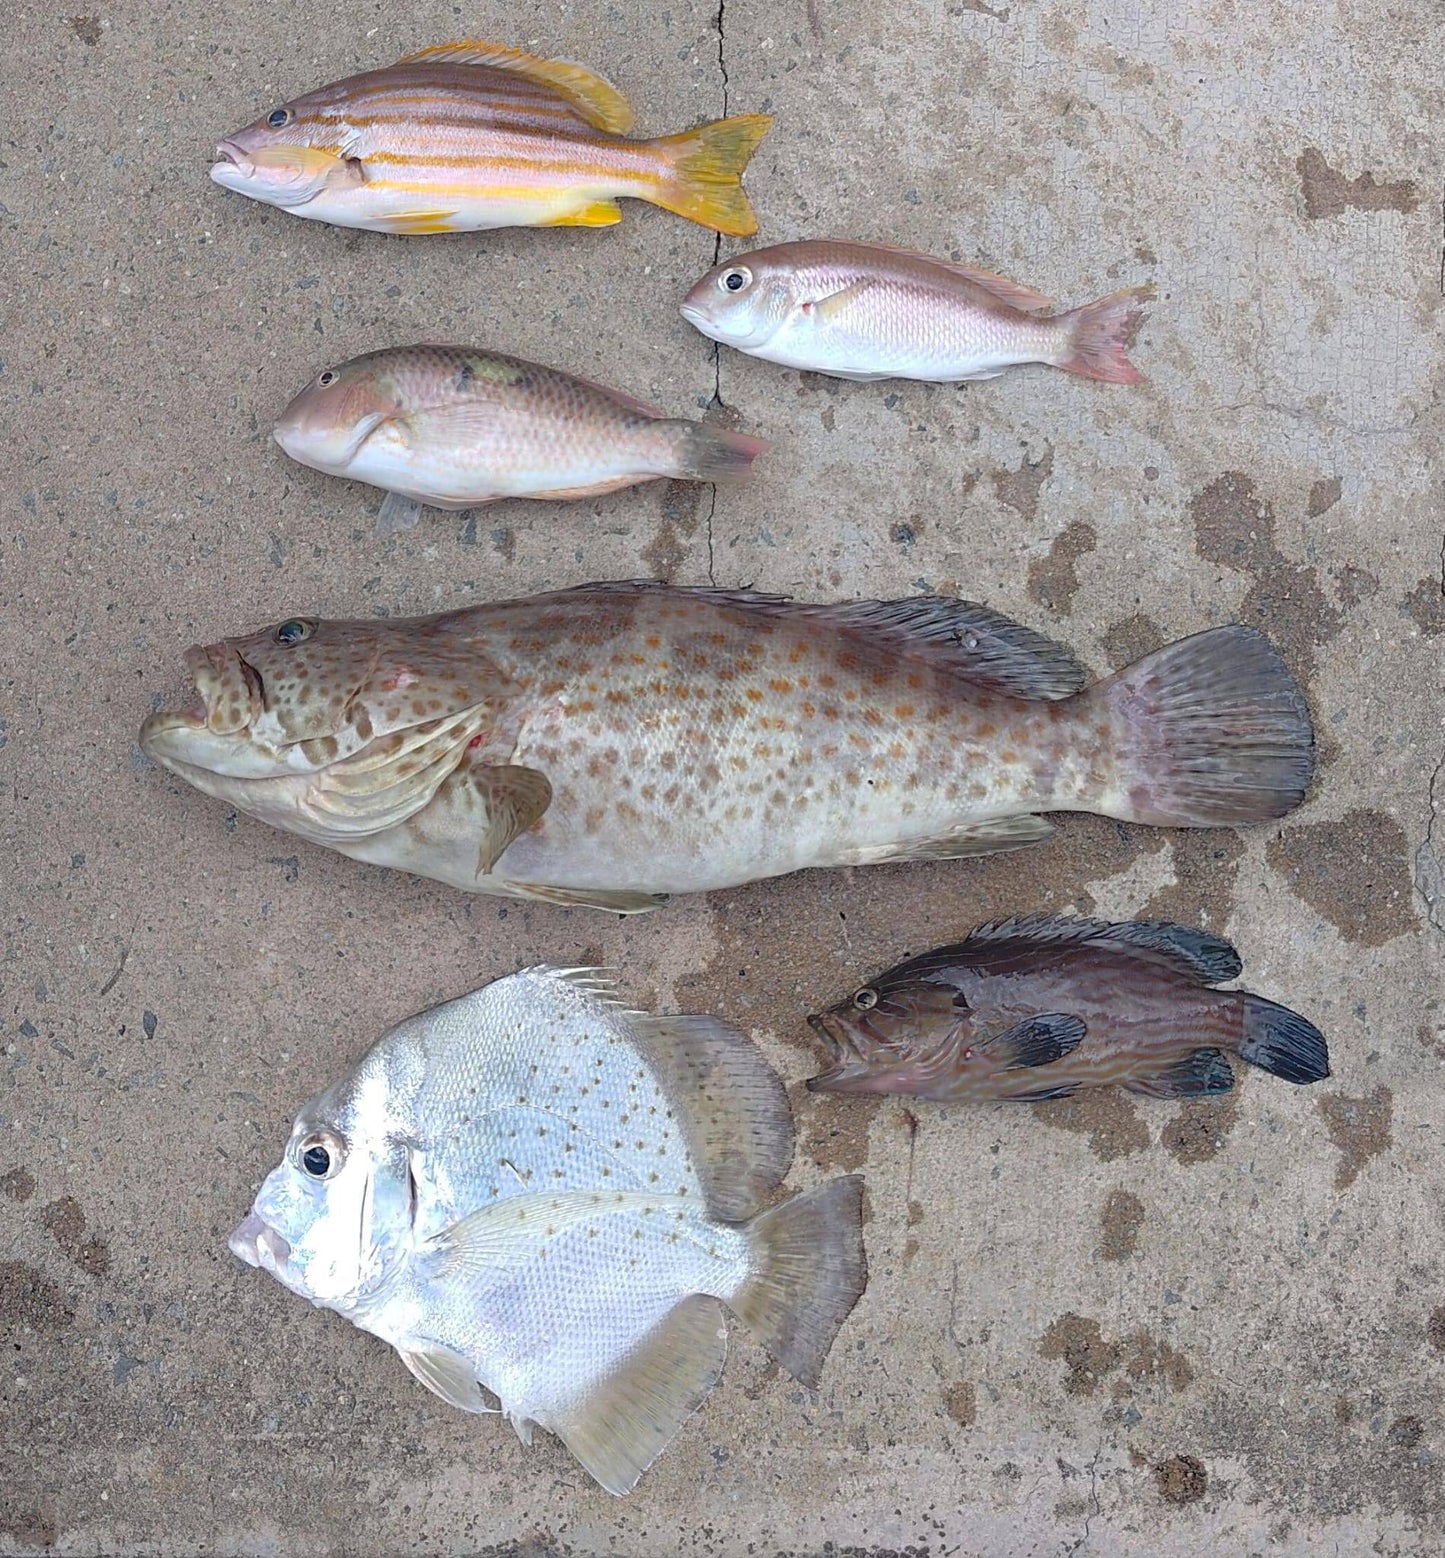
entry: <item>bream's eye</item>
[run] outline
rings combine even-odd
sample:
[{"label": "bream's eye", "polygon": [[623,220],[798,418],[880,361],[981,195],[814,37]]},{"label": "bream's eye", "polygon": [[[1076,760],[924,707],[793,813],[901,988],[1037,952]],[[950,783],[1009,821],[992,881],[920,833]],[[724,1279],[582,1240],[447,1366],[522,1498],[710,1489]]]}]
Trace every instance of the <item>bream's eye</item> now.
[{"label": "bream's eye", "polygon": [[314,624],[302,619],[290,619],[277,628],[274,635],[276,642],[284,646],[292,646],[300,643],[311,637],[314,631]]},{"label": "bream's eye", "polygon": [[878,995],[875,990],[866,987],[856,991],[852,999],[854,1007],[861,1011],[867,1011],[873,1009],[878,1003]]},{"label": "bream's eye", "polygon": [[735,293],[744,289],[752,279],[749,271],[741,267],[737,267],[729,270],[722,275],[721,280],[722,287],[730,292]]},{"label": "bream's eye", "polygon": [[340,1170],[345,1158],[345,1145],[333,1131],[316,1131],[304,1138],[297,1148],[297,1161],[304,1172],[311,1178],[324,1181],[332,1177]]},{"label": "bream's eye", "polygon": [[267,124],[274,129],[282,128],[292,122],[294,116],[291,110],[283,107],[275,110],[267,117]]}]

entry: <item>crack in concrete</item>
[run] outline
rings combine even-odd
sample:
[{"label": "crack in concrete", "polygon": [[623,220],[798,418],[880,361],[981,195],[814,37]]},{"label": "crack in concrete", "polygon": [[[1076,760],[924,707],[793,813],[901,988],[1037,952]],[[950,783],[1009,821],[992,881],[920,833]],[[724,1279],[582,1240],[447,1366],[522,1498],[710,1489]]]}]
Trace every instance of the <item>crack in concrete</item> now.
[{"label": "crack in concrete", "polygon": [[1435,841],[1445,807],[1445,750],[1433,773],[1429,790],[1431,813],[1425,837],[1417,852],[1415,868],[1415,885],[1426,905],[1429,922],[1438,933],[1445,934],[1445,861]]},{"label": "crack in concrete", "polygon": [[1071,1558],[1085,1549],[1089,1538],[1093,1519],[1100,1513],[1101,1508],[1097,1493],[1097,1467],[1102,1454],[1103,1441],[1097,1443],[1094,1455],[1089,1465],[1090,1482],[1089,1511],[1086,1517],[1082,1533],[1073,1545],[1067,1549],[1064,1558]]},{"label": "crack in concrete", "polygon": [[[717,58],[722,88],[722,118],[728,117],[730,100],[729,81],[725,50],[725,12],[726,0],[719,0],[714,22],[717,35]],[[716,587],[714,541],[714,525],[718,499],[717,486],[714,482],[710,487],[710,501],[705,523],[705,534],[707,549],[707,574],[710,583]],[[724,409],[726,405],[721,388],[721,355],[719,342],[712,342],[714,382],[710,408]],[[711,266],[715,266],[720,262],[722,233],[714,233]]]}]

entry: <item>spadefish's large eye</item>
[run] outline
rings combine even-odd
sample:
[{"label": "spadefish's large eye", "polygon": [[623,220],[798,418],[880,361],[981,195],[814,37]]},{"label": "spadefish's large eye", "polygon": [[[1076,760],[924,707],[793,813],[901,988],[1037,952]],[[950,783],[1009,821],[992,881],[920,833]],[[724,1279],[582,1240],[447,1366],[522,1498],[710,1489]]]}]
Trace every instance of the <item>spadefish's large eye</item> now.
[{"label": "spadefish's large eye", "polygon": [[334,1176],[343,1165],[346,1153],[345,1143],[334,1131],[320,1130],[309,1134],[298,1144],[296,1159],[303,1172],[313,1179],[324,1181]]},{"label": "spadefish's large eye", "polygon": [[737,266],[728,269],[722,273],[719,283],[721,287],[731,293],[737,293],[744,289],[751,283],[752,277],[751,273],[746,267]]},{"label": "spadefish's large eye", "polygon": [[855,992],[852,998],[852,1004],[858,1011],[868,1011],[877,1006],[879,997],[876,991],[868,987],[864,987]]},{"label": "spadefish's large eye", "polygon": [[336,382],[337,376],[335,371],[329,369],[322,372],[318,378],[318,384],[324,387],[328,386]]},{"label": "spadefish's large eye", "polygon": [[293,646],[310,638],[315,630],[315,623],[303,619],[290,619],[279,626],[275,631],[274,637],[277,643],[283,646]]},{"label": "spadefish's large eye", "polygon": [[293,112],[288,108],[282,107],[275,110],[267,117],[267,124],[274,129],[282,128],[291,123],[294,118]]}]

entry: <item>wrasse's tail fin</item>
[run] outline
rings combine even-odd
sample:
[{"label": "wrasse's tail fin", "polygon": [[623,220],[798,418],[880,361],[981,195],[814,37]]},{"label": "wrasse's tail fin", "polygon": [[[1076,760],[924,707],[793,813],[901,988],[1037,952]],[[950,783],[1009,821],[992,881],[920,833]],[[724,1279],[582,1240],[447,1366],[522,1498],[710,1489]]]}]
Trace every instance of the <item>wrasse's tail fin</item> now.
[{"label": "wrasse's tail fin", "polygon": [[747,1227],[753,1250],[753,1273],[729,1305],[788,1372],[810,1388],[817,1384],[822,1365],[836,1335],[866,1285],[866,1266],[862,1236],[862,1178],[849,1175],[759,1214]]},{"label": "wrasse's tail fin", "polygon": [[1089,798],[1090,808],[1127,821],[1154,825],[1196,827],[1239,825],[1281,817],[1301,803],[1313,778],[1316,751],[1310,714],[1304,693],[1269,640],[1254,629],[1237,625],[1202,632],[1163,648],[1085,693],[1086,704],[1105,705],[1118,769],[1104,795]]},{"label": "wrasse's tail fin", "polygon": [[1128,360],[1127,353],[1133,335],[1142,317],[1142,305],[1156,296],[1152,286],[1145,285],[1116,292],[1061,316],[1061,322],[1068,326],[1068,354],[1056,364],[1065,371],[1097,380],[1119,383],[1138,383],[1142,378],[1141,372]]},{"label": "wrasse's tail fin", "polygon": [[676,476],[682,479],[714,483],[735,484],[748,478],[754,459],[769,447],[766,441],[704,423],[683,423],[684,431],[678,447]]},{"label": "wrasse's tail fin", "polygon": [[1306,1084],[1325,1079],[1331,1075],[1326,1041],[1320,1031],[1305,1018],[1289,1009],[1257,996],[1247,994],[1242,997],[1244,1005],[1244,1037],[1239,1050],[1241,1058],[1291,1083]]},{"label": "wrasse's tail fin", "polygon": [[758,230],[757,218],[741,185],[743,170],[773,121],[770,115],[747,115],[713,122],[650,143],[667,165],[659,186],[642,195],[656,204],[701,225],[731,236],[748,237]]}]

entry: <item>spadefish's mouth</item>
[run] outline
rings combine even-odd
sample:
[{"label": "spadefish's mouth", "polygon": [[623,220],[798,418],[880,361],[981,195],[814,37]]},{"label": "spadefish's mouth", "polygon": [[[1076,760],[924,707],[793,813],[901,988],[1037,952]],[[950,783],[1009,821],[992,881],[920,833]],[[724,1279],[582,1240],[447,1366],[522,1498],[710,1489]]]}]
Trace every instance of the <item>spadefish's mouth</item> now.
[{"label": "spadefish's mouth", "polygon": [[232,1253],[250,1265],[277,1275],[290,1256],[290,1246],[282,1236],[263,1222],[253,1210],[230,1235],[228,1245]]}]

